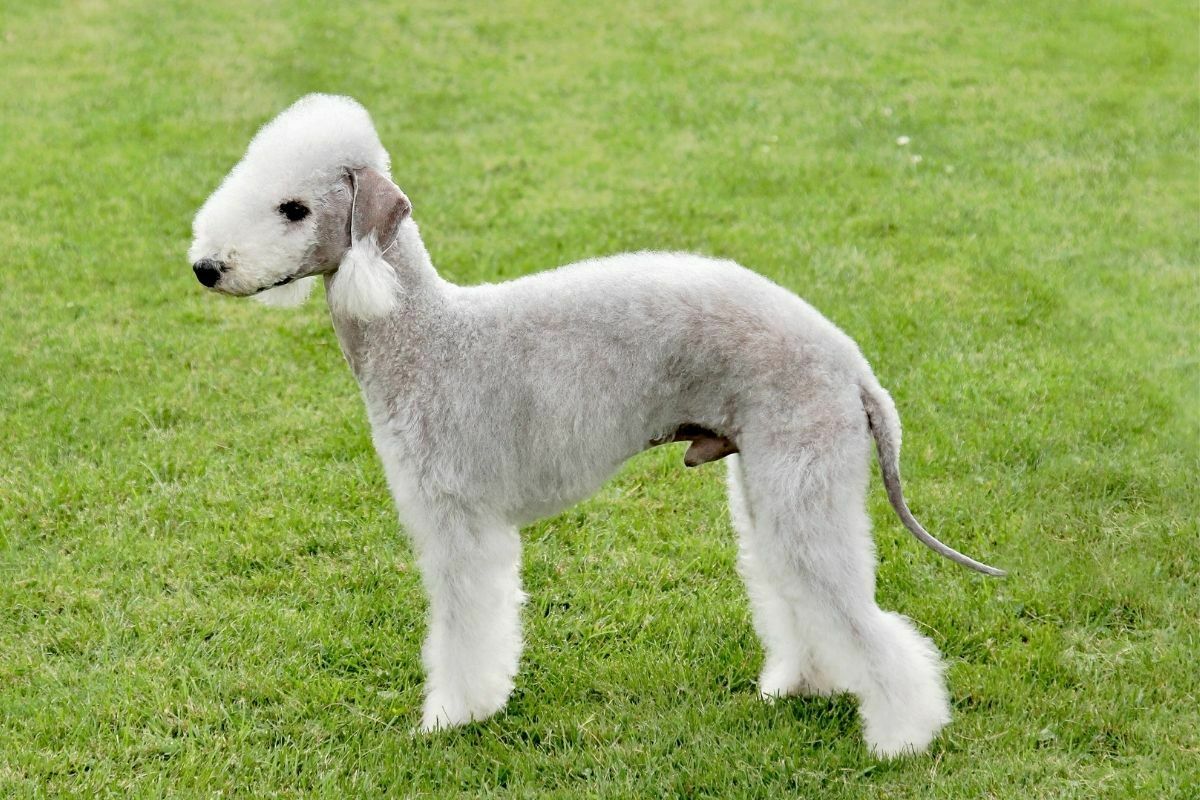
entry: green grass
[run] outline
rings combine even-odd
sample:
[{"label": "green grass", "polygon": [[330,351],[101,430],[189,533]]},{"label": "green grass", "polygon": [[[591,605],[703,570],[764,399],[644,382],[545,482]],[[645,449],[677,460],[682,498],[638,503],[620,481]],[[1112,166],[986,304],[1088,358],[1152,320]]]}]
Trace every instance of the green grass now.
[{"label": "green grass", "polygon": [[[520,797],[1194,797],[1200,781],[1200,484],[1200,284],[1200,116],[1196,6],[1185,2],[861,3],[802,9],[780,4],[585,4],[498,3],[467,9],[429,5],[94,2],[5,4],[0,17],[0,796],[330,796],[504,794]],[[685,472],[677,447],[639,456],[592,501],[526,530],[527,653],[509,709],[493,721],[433,737],[416,737],[423,596],[367,436],[364,414],[320,301],[288,315],[202,293],[184,262],[191,216],[264,120],[311,90],[353,93],[372,110],[437,265],[456,282],[496,281],[587,256],[641,248],[695,250],[736,259],[805,296],[859,341],[906,420],[906,485],[919,517],[953,546],[1011,570],[1007,580],[987,581],[936,558],[904,533],[874,486],[881,604],[912,616],[947,656],[956,719],[925,757],[879,764],[866,753],[851,700],[756,701],[760,654],[736,572],[719,465]]]}]

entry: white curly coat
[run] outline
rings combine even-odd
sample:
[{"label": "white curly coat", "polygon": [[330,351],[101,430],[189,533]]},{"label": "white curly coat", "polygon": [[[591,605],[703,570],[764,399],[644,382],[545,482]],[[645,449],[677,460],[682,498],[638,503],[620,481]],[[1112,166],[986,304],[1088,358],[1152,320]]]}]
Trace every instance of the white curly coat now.
[{"label": "white curly coat", "polygon": [[[593,493],[628,457],[675,436],[692,439],[700,461],[737,449],[726,461],[731,515],[739,543],[739,562],[766,657],[759,688],[764,697],[851,692],[859,699],[866,741],[881,756],[924,750],[950,716],[938,652],[905,618],[879,609],[874,600],[874,552],[864,505],[873,432],[893,503],[916,534],[898,489],[899,418],[854,341],[797,296],[732,262],[674,253],[637,253],[591,260],[501,284],[463,287],[447,283],[435,271],[367,113],[349,98],[314,95],[302,99],[261,130],[240,162],[197,214],[190,258],[217,277],[215,290],[289,305],[301,301],[315,277],[324,277],[334,328],[365,399],[371,431],[402,521],[412,537],[430,602],[429,633],[422,652],[428,675],[422,727],[432,729],[485,719],[503,707],[512,689],[522,648],[519,525],[556,512]],[[281,216],[287,200],[311,212],[298,221]],[[982,571],[991,570],[933,541],[931,546]]]}]

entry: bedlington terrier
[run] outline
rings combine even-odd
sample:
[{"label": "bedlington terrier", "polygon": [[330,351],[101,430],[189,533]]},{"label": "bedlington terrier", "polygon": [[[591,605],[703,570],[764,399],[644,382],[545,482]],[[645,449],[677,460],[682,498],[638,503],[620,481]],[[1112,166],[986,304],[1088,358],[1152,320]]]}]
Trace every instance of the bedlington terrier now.
[{"label": "bedlington terrier", "polygon": [[189,256],[197,280],[214,291],[280,305],[299,304],[316,278],[322,277],[336,335],[365,400],[372,437],[402,522],[411,536],[431,608],[423,659],[427,673],[422,729],[433,730],[485,719],[501,709],[512,691],[522,645],[519,526],[559,511],[592,493],[631,456],[661,443],[687,441],[686,465],[726,459],[729,503],[754,624],[766,652],[759,687],[762,697],[850,692],[859,699],[866,743],[880,757],[924,750],[950,716],[939,653],[904,617],[880,609],[874,599],[874,552],[865,505],[870,444],[874,440],[888,497],[905,526],[925,545],[961,564],[991,575],[1003,574],[943,545],[923,529],[904,504],[899,477],[900,422],[894,405],[851,338],[792,293],[732,262],[678,253],[641,252],[591,260],[499,284],[464,287],[445,282],[434,269],[405,196],[391,180],[389,160],[366,110],[351,98],[310,94],[258,131],[245,155],[198,211]]}]

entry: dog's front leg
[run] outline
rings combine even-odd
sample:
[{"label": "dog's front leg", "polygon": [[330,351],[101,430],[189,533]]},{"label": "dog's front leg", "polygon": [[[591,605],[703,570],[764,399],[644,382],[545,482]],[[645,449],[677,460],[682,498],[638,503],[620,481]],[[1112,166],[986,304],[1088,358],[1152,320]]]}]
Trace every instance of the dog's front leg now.
[{"label": "dog's front leg", "polygon": [[470,514],[443,513],[430,516],[430,524],[412,531],[430,604],[429,628],[423,651],[426,681],[422,729],[428,731],[485,719],[502,708],[511,692],[521,650],[520,607],[525,598],[520,582],[520,543],[516,529],[508,525],[482,523]]}]

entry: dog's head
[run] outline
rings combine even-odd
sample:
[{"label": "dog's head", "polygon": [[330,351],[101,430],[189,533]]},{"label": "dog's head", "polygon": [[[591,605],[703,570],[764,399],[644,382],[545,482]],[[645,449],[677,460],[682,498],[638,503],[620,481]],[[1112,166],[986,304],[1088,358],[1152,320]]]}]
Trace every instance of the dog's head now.
[{"label": "dog's head", "polygon": [[412,210],[408,200],[390,179],[388,158],[366,110],[351,98],[316,94],[302,98],[262,128],[252,140],[245,155],[197,213],[193,225],[193,240],[188,256],[197,279],[209,289],[236,296],[255,295],[269,304],[292,305],[304,299],[314,276],[336,271],[350,255],[366,246],[375,252],[387,248]]}]

